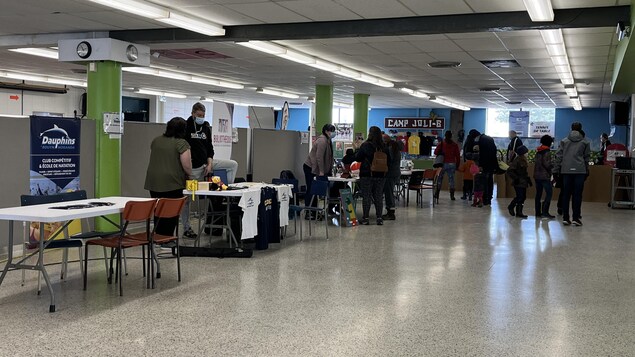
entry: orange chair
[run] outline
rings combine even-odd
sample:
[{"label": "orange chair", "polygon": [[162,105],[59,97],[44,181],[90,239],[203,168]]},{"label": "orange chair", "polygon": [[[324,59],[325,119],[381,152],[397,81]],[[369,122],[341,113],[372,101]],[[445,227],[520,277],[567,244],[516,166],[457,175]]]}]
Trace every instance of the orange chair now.
[{"label": "orange chair", "polygon": [[[115,282],[119,282],[120,295],[123,295],[122,282],[122,270],[121,266],[122,258],[122,251],[127,248],[142,246],[150,247],[151,237],[150,222],[153,216],[156,200],[137,201],[130,201],[126,203],[122,216],[124,221],[121,227],[120,233],[116,236],[112,236],[97,240],[87,241],[85,246],[84,263],[84,290],[86,290],[87,284],[88,247],[93,245],[111,248],[111,252],[110,267],[108,277],[108,284],[112,283],[113,267],[113,260],[116,255],[117,261],[115,275]],[[146,231],[132,234],[127,231],[129,224],[135,222],[145,222]],[[145,253],[142,248],[144,262],[145,264]],[[153,256],[149,253],[149,258]]]},{"label": "orange chair", "polygon": [[[162,235],[155,232],[159,220],[169,218],[179,217],[182,210],[188,197],[183,197],[177,199],[163,198],[159,199],[154,211],[155,221],[154,228],[150,237],[150,252],[152,259],[157,265],[157,270],[156,277],[160,279],[160,268],[159,263],[153,249],[155,244],[165,244],[171,242],[176,242],[177,273],[179,282],[181,281],[180,258],[179,243],[178,224],[173,235]],[[151,267],[152,283],[152,288],[155,287],[154,263]]]}]

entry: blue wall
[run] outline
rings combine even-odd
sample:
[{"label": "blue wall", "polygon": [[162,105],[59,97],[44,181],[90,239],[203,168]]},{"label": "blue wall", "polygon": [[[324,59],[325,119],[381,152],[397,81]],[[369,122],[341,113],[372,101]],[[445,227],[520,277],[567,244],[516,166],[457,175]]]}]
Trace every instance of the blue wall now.
[{"label": "blue wall", "polygon": [[[609,115],[608,108],[602,108],[594,109],[589,108],[578,111],[571,109],[556,109],[556,142],[567,136],[570,131],[570,124],[577,121],[581,123],[587,139],[591,142],[591,150],[595,151],[599,151],[600,147],[600,134],[605,133],[610,134],[611,128],[608,119]],[[616,126],[615,135],[609,139],[613,143],[627,144],[628,126]]]},{"label": "blue wall", "polygon": [[[310,108],[289,108],[289,118],[287,126],[287,130],[306,131],[309,125],[309,120]],[[282,114],[282,110],[277,111],[276,120],[276,129],[281,129]]]},{"label": "blue wall", "polygon": [[[608,108],[589,108],[578,111],[571,109],[556,109],[556,123],[555,130],[556,142],[564,138],[569,133],[571,123],[577,121],[581,122],[587,138],[591,141],[591,150],[599,151],[600,143],[599,137],[603,132],[610,133],[610,126],[608,120]],[[384,123],[384,117],[428,117],[432,109],[438,116],[446,118],[446,130],[450,125],[450,115],[451,109],[445,108],[379,108],[369,110],[368,126],[378,126],[381,130],[385,130]],[[464,112],[464,130],[476,129],[484,134],[486,127],[486,109],[480,108]],[[290,116],[288,126],[288,130],[306,131],[309,124],[310,108],[290,108]],[[627,144],[628,126],[617,126],[615,134],[611,139],[611,143],[618,143]],[[281,116],[281,111],[277,113],[277,128],[280,128]]]}]

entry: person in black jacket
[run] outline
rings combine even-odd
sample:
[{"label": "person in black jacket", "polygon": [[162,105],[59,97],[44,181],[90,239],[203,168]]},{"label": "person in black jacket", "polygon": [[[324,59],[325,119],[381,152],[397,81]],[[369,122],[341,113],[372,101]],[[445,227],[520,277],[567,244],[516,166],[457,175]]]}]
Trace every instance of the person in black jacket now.
[{"label": "person in black jacket", "polygon": [[382,219],[387,220],[396,220],[395,213],[396,209],[394,193],[395,186],[399,181],[401,177],[401,171],[400,167],[401,159],[401,152],[403,148],[403,142],[391,139],[388,135],[384,134],[383,136],[383,140],[387,147],[389,159],[388,171],[384,186],[384,195],[386,204],[387,214],[382,216]]},{"label": "person in black jacket", "polygon": [[359,224],[369,225],[369,215],[371,204],[374,200],[376,215],[376,221],[378,225],[383,225],[382,213],[383,211],[383,192],[386,172],[375,172],[371,171],[371,165],[376,151],[381,151],[388,155],[388,152],[382,139],[381,130],[376,126],[370,127],[367,140],[363,142],[356,154],[356,161],[361,162],[360,173],[360,189],[363,201],[363,214]]},{"label": "person in black jacket", "polygon": [[494,184],[493,179],[494,174],[498,168],[497,150],[493,138],[481,133],[475,129],[471,129],[469,133],[468,139],[466,142],[464,154],[467,159],[471,159],[474,145],[479,145],[479,166],[482,170],[486,184],[483,196],[483,205],[491,205]]}]

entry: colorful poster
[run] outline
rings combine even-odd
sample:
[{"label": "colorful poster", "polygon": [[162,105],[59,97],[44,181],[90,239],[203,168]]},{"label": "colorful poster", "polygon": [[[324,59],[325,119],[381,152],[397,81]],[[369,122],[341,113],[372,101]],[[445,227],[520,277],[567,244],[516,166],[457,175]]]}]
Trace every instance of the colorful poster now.
[{"label": "colorful poster", "polygon": [[334,125],[336,127],[336,131],[334,137],[333,135],[332,141],[337,141],[352,142],[353,140],[353,124],[350,124],[338,123]]},{"label": "colorful poster", "polygon": [[509,111],[509,131],[514,130],[517,134],[518,137],[528,137],[529,119],[529,111]]},{"label": "colorful poster", "polygon": [[355,203],[350,189],[340,189],[340,195],[342,211],[343,215],[342,226],[357,226],[358,222],[356,218],[355,207]]},{"label": "colorful poster", "polygon": [[30,195],[50,195],[59,193],[79,190],[80,186],[79,168],[80,162],[80,141],[81,123],[80,119],[36,116],[30,116],[31,144],[30,173]]},{"label": "colorful poster", "polygon": [[214,149],[214,157],[221,159],[230,159],[231,157],[233,129],[232,128],[232,120],[234,108],[233,104],[224,102],[214,101],[213,105],[212,120],[212,142]]}]

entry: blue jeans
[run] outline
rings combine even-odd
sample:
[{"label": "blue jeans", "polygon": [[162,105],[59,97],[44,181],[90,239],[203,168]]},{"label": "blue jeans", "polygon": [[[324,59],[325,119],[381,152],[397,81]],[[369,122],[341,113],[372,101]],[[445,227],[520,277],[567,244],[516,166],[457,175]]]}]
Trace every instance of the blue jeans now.
[{"label": "blue jeans", "polygon": [[569,202],[571,202],[572,212],[572,220],[580,220],[583,188],[586,174],[563,174],[563,200],[562,204],[563,216],[563,220],[569,220],[570,217]]},{"label": "blue jeans", "polygon": [[552,198],[553,190],[550,180],[541,180],[535,179],[536,186],[535,205],[536,212],[540,212],[544,215],[549,212],[542,212],[542,208],[546,206],[541,203],[543,188],[545,192],[545,196],[544,201],[546,204],[547,209]]},{"label": "blue jeans", "polygon": [[450,190],[454,191],[455,187],[454,179],[454,175],[456,170],[456,163],[445,163],[443,164],[443,168],[441,171],[439,175],[439,182],[438,180],[439,188],[442,183],[446,171],[448,175],[449,185]]}]

